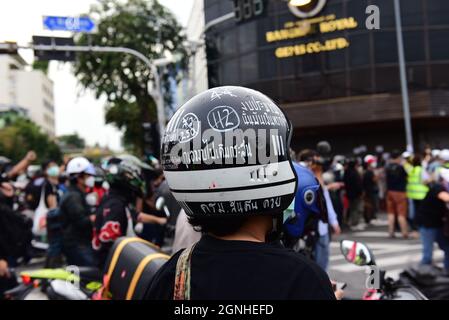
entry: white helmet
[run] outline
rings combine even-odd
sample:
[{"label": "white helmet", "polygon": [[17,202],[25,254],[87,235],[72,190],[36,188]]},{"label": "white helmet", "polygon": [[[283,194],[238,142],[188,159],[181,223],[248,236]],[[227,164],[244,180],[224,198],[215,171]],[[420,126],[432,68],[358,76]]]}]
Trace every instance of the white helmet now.
[{"label": "white helmet", "polygon": [[432,157],[439,157],[439,156],[441,152],[442,151],[438,149],[434,149],[431,151]]},{"label": "white helmet", "polygon": [[366,155],[364,158],[364,162],[367,164],[375,163],[377,162],[377,158],[375,156],[368,154],[370,155]]},{"label": "white helmet", "polygon": [[402,154],[402,158],[407,159],[411,157],[412,155],[412,153],[408,151],[404,151]]},{"label": "white helmet", "polygon": [[449,149],[444,149],[440,152],[439,156],[443,161],[448,162],[449,162]]},{"label": "white helmet", "polygon": [[69,175],[75,174],[84,173],[91,175],[95,175],[95,169],[94,167],[86,158],[82,157],[76,157],[74,158],[68,162],[66,169],[66,173]]},{"label": "white helmet", "polygon": [[449,182],[449,169],[445,168],[441,168],[439,174],[441,179],[442,178],[444,181]]}]

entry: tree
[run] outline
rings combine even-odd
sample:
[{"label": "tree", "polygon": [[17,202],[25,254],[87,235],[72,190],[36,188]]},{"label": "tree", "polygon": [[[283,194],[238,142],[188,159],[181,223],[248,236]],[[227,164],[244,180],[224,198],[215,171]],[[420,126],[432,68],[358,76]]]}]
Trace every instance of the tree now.
[{"label": "tree", "polygon": [[35,60],[32,66],[34,70],[40,70],[46,74],[48,74],[49,65],[49,61],[43,61]]},{"label": "tree", "polygon": [[58,137],[58,141],[63,145],[68,148],[75,149],[84,149],[86,145],[85,140],[82,138],[76,133],[68,135],[65,135]]},{"label": "tree", "polygon": [[[157,112],[154,99],[148,94],[147,83],[154,76],[143,62],[130,55],[111,53],[80,53],[74,65],[74,71],[81,84],[85,87],[93,90],[98,98],[103,95],[107,97],[106,112],[106,122],[113,124],[120,129],[124,129],[124,144],[133,147],[135,152],[142,154],[144,147],[142,123],[147,122],[155,122],[157,118]],[[179,63],[167,66],[163,75],[164,80],[170,77],[178,78],[187,65],[186,52],[183,45],[185,39],[181,27],[172,13],[157,1],[139,0],[130,0],[126,2],[118,0],[109,1],[100,0],[98,4],[91,7],[90,15],[96,18],[98,22],[98,33],[90,35],[80,35],[76,41],[78,45],[96,45],[132,48],[144,54],[151,60],[163,57],[167,51],[182,58]],[[163,86],[167,91],[168,86],[166,81]],[[171,99],[166,94],[167,102]]]},{"label": "tree", "polygon": [[37,125],[27,119],[22,118],[18,118],[14,122],[6,126],[0,130],[0,154],[9,158],[14,162],[20,161],[26,154],[30,150],[34,150],[38,156],[37,161],[42,162],[48,160],[61,161],[62,157],[62,154],[58,146],[51,140],[47,134],[43,133]]}]

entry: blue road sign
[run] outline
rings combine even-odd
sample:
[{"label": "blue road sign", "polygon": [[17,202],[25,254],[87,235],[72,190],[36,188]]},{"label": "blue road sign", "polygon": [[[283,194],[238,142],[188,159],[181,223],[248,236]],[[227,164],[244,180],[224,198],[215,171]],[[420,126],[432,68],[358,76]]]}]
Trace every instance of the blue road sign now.
[{"label": "blue road sign", "polygon": [[45,28],[54,31],[61,31],[82,32],[93,32],[95,28],[95,23],[88,17],[70,17],[48,16],[43,16],[43,23]]}]

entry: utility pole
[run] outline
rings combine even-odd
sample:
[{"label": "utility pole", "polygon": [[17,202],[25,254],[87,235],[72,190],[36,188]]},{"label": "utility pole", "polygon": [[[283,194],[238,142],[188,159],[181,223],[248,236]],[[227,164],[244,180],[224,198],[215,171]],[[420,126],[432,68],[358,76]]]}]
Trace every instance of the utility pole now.
[{"label": "utility pole", "polygon": [[396,27],[397,41],[399,62],[400,74],[401,87],[403,107],[404,119],[405,124],[407,151],[414,153],[414,147],[412,130],[410,110],[409,97],[407,80],[406,73],[406,67],[403,42],[402,27],[400,9],[400,5],[399,0],[394,0],[395,17]]}]

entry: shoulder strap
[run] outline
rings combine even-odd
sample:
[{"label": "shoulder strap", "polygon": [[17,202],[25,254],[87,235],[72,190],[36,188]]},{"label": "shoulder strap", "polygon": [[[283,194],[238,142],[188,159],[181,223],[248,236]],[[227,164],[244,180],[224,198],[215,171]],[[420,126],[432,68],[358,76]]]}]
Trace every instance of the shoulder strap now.
[{"label": "shoulder strap", "polygon": [[175,282],[173,300],[190,300],[190,289],[191,267],[191,261],[192,253],[196,243],[195,243],[184,250],[179,257],[177,263],[176,267]]}]

